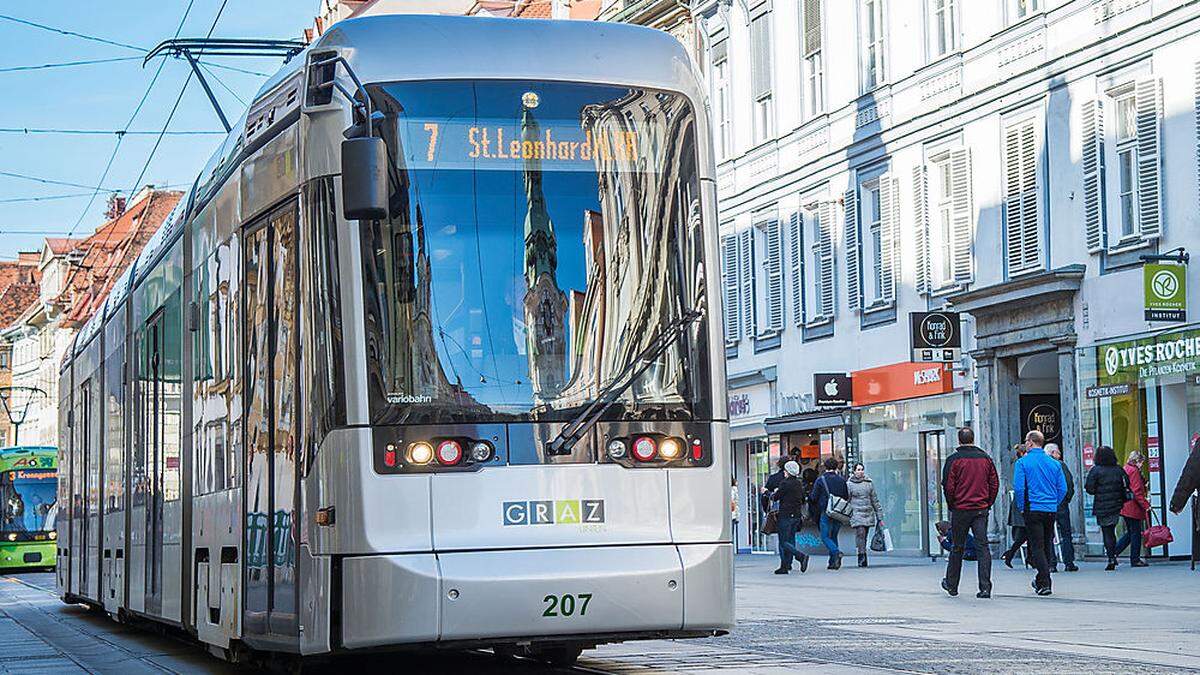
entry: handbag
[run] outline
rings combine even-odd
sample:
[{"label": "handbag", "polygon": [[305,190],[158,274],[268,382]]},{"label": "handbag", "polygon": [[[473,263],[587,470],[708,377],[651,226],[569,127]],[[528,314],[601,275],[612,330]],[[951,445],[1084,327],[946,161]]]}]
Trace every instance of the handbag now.
[{"label": "handbag", "polygon": [[[829,491],[827,482],[824,483],[827,495],[827,502],[826,513],[830,518],[843,524],[847,524],[851,521],[852,509],[849,501],[839,496],[834,495]],[[820,479],[824,482],[824,476]]]},{"label": "handbag", "polygon": [[1134,501],[1136,496],[1131,487],[1128,475],[1122,467],[1121,472],[1123,480],[1125,502]]},{"label": "handbag", "polygon": [[778,510],[772,510],[767,513],[760,527],[760,532],[765,535],[774,534],[778,531]]},{"label": "handbag", "polygon": [[871,550],[878,552],[883,552],[887,551],[887,542],[885,538],[885,528],[877,526],[875,529],[870,545]]},{"label": "handbag", "polygon": [[[1151,526],[1144,531],[1143,536],[1144,545],[1146,549],[1152,549],[1173,542],[1173,535],[1168,525],[1159,523]],[[1150,513],[1152,522],[1157,522],[1158,518],[1157,511],[1151,508]]]}]

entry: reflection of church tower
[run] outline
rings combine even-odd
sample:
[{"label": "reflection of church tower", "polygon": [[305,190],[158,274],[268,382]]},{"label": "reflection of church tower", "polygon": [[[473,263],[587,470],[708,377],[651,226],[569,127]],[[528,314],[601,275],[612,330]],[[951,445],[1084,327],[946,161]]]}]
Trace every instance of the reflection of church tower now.
[{"label": "reflection of church tower", "polygon": [[[547,209],[542,186],[542,172],[539,158],[529,156],[524,161],[524,181],[527,203],[527,210],[524,228],[524,269],[526,284],[524,307],[527,348],[533,392],[536,397],[543,400],[555,397],[564,386],[566,355],[565,316],[567,308],[566,296],[557,284],[557,241]],[[527,108],[522,116],[522,138],[526,148],[540,136],[540,127]]]}]

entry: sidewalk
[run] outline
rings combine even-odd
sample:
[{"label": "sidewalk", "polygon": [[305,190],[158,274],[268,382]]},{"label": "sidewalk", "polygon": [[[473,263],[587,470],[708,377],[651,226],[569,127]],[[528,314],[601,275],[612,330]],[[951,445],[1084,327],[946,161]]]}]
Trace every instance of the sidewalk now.
[{"label": "sidewalk", "polygon": [[[1030,586],[1033,570],[1009,570],[999,561],[993,566],[993,599],[975,599],[975,563],[965,562],[960,596],[952,598],[939,588],[945,562],[931,563],[927,559],[873,558],[871,568],[844,567],[838,571],[824,570],[824,559],[815,559],[807,574],[772,575],[779,562],[773,555],[737,556],[736,575],[738,627],[729,635],[715,640],[617,645],[599,648],[587,664],[606,670],[612,659],[658,671],[714,672],[731,669],[759,673],[880,669],[893,672],[1068,672],[1111,673],[1200,671],[1200,571],[1190,572],[1186,563],[1162,563],[1136,570],[1124,565],[1116,572],[1104,572],[1102,563],[1083,563],[1080,572],[1055,574],[1053,597],[1035,597]],[[687,653],[700,654],[708,666],[699,666]]]}]

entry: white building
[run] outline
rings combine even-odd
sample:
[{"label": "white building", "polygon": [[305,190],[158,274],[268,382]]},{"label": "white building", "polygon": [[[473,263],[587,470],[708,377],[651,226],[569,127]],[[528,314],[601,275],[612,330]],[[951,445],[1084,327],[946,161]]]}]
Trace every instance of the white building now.
[{"label": "white building", "polygon": [[[1200,336],[1200,270],[1187,268],[1189,324],[1144,321],[1142,255],[1200,248],[1197,175],[1200,126],[1200,2],[1175,0],[712,0],[696,7],[714,118],[731,419],[744,522],[753,523],[757,488],[779,454],[797,447],[809,465],[826,456],[863,461],[876,483],[897,548],[914,554],[936,552],[932,524],[946,516],[937,487],[942,459],[954,448],[953,427],[969,422],[1000,466],[1004,491],[1011,473],[1011,448],[1031,421],[1060,435],[1078,489],[1098,445],[1148,454],[1152,500],[1162,517],[1192,439],[1200,436],[1200,344],[1184,339]],[[909,314],[948,307],[963,311],[967,355],[953,370],[910,364]],[[816,409],[814,373],[851,373],[853,394],[846,408]],[[1100,536],[1081,488],[1072,504],[1077,544],[1099,554]],[[1172,515],[1176,555],[1190,547],[1189,524]],[[1005,541],[1006,497],[991,524],[993,541]],[[741,547],[774,545],[742,527]],[[1129,385],[1107,392],[1088,388],[1098,384]]]}]

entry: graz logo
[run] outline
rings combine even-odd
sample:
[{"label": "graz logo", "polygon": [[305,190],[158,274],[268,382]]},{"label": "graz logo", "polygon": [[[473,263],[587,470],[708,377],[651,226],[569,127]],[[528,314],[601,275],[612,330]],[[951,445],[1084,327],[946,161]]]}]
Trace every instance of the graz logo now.
[{"label": "graz logo", "polygon": [[1105,369],[1108,375],[1112,376],[1116,374],[1120,365],[1119,352],[1116,347],[1110,347],[1106,350],[1105,357]]},{"label": "graz logo", "polygon": [[580,499],[578,500],[548,500],[506,501],[502,503],[502,517],[504,526],[531,525],[593,524],[605,522],[605,505],[603,499]]}]

